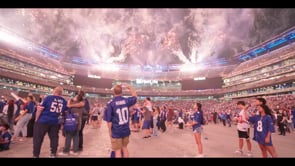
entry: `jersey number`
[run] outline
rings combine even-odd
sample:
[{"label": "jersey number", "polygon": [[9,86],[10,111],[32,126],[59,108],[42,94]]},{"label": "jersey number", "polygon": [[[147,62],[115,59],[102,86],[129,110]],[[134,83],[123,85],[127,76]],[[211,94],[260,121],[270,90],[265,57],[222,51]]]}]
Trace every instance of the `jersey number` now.
[{"label": "jersey number", "polygon": [[262,123],[263,122],[259,120],[257,124],[257,128],[256,128],[258,132],[262,132],[263,130]]},{"label": "jersey number", "polygon": [[123,107],[123,108],[120,109],[119,107],[116,111],[117,115],[118,113],[119,121],[119,125],[122,125],[128,123],[129,113],[128,109],[127,107]]},{"label": "jersey number", "polygon": [[63,104],[61,103],[56,102],[52,102],[50,110],[51,112],[55,112],[60,113],[63,107]]}]

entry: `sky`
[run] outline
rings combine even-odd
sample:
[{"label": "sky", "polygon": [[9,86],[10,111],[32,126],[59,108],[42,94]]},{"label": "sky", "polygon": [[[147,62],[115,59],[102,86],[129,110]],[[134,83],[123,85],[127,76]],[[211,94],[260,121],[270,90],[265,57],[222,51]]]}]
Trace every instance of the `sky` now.
[{"label": "sky", "polygon": [[161,65],[196,63],[207,61],[213,61],[217,59],[224,58],[228,61],[233,61],[235,56],[255,46],[292,27],[295,25],[295,9],[277,9],[244,8],[234,9],[228,8],[224,9],[220,8],[191,9],[187,8],[141,8],[137,9],[127,8],[104,8],[94,9],[80,8],[70,9],[39,8],[29,9],[14,8],[12,9],[0,9],[0,26],[10,30],[19,35],[38,44],[49,48],[58,52],[64,61],[70,61],[74,57],[80,57],[89,62],[120,64]]}]

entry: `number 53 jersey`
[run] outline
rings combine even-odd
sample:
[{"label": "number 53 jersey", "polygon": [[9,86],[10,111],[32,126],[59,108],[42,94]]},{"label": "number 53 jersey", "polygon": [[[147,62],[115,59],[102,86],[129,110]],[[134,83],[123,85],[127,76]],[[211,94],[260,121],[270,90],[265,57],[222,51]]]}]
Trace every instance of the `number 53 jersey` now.
[{"label": "number 53 jersey", "polygon": [[44,107],[43,111],[42,111],[38,120],[37,123],[50,124],[58,124],[58,118],[61,112],[62,114],[67,108],[67,102],[63,97],[59,96],[50,95],[46,97],[40,105],[40,106]]}]

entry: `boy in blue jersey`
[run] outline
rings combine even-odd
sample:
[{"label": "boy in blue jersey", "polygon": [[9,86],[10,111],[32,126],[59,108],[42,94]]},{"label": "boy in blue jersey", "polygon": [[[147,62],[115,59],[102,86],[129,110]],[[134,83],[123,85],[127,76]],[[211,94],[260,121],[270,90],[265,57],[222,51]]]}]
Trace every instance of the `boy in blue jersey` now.
[{"label": "boy in blue jersey", "polygon": [[140,118],[140,112],[137,104],[136,104],[133,109],[132,114],[131,112],[131,117],[133,128],[134,128],[133,131],[138,132],[139,132],[140,128],[140,122],[139,124]]},{"label": "boy in blue jersey", "polygon": [[0,124],[0,151],[7,150],[9,150],[12,136],[11,135],[8,131],[9,127],[9,124]]},{"label": "boy in blue jersey", "polygon": [[[75,108],[83,107],[84,109],[82,117],[81,128],[79,131],[79,151],[83,151],[83,133],[85,125],[86,124],[88,119],[89,119],[90,105],[89,101],[87,100],[89,99],[84,98],[85,96],[85,92],[81,90],[79,90],[77,94],[77,95],[82,96],[82,101],[81,101],[77,103],[71,103],[71,104],[69,103],[68,102],[68,107],[74,107]],[[69,105],[69,104],[72,105],[70,106]]]},{"label": "boy in blue jersey", "polygon": [[254,135],[253,140],[254,140],[259,143],[258,144],[261,150],[262,154],[262,155],[265,159],[267,156],[267,152],[269,152],[270,153],[272,157],[277,157],[277,155],[274,147],[272,143],[271,134],[275,132],[273,120],[272,116],[271,111],[268,106],[262,104],[257,106],[259,114],[260,115],[255,115],[249,118],[249,122],[253,123],[254,125]]},{"label": "boy in blue jersey", "polygon": [[[137,103],[137,95],[133,88],[129,85],[125,83],[125,87],[130,91],[131,95],[131,97],[123,97],[122,94],[122,86],[117,84],[114,88],[114,98],[109,102],[108,103],[105,112],[104,120],[108,123],[107,124],[109,130],[109,134],[111,138],[111,142],[112,150],[115,151],[115,156],[116,158],[125,157],[129,157],[129,153],[127,147],[129,140],[130,133],[129,116],[130,112],[128,108]],[[121,150],[123,151],[123,155],[122,157]]]},{"label": "boy in blue jersey", "polygon": [[61,96],[63,92],[63,88],[59,86],[53,90],[53,95],[51,95],[47,96],[37,108],[33,136],[33,156],[37,158],[39,157],[41,148],[45,134],[48,133],[48,134],[50,141],[51,157],[56,157],[57,148],[58,146],[59,136],[58,134],[60,126],[58,117],[67,109],[67,101]]}]

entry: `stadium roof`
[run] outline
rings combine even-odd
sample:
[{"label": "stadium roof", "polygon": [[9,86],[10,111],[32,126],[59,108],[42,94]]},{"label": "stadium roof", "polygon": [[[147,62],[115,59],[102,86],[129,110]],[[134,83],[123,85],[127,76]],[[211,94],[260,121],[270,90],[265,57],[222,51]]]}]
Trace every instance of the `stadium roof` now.
[{"label": "stadium roof", "polygon": [[[27,43],[23,46],[63,62],[85,65],[115,65],[121,70],[127,70],[131,68],[139,68],[144,71],[160,72],[179,71],[184,64],[195,64],[205,66],[225,66],[238,63],[266,53],[274,49],[292,42],[295,36],[294,28],[288,29],[295,25],[295,13],[293,9],[177,9],[108,9],[57,9],[36,8],[32,9],[0,9],[0,25],[2,38],[16,45]],[[14,37],[6,36],[6,32]]]}]

